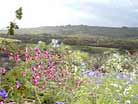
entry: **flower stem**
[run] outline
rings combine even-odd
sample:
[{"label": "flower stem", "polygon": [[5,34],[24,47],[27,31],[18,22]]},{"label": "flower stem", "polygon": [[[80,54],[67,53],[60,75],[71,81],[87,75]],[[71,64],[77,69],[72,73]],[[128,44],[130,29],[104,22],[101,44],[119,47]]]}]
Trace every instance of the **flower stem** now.
[{"label": "flower stem", "polygon": [[35,95],[37,99],[39,104],[42,104],[40,99],[39,98],[36,88],[37,87],[34,87]]}]

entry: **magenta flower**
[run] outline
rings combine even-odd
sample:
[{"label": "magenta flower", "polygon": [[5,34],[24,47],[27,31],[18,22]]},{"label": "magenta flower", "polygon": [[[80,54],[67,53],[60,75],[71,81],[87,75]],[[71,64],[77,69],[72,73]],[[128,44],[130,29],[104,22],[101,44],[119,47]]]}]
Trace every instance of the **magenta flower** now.
[{"label": "magenta flower", "polygon": [[41,50],[38,48],[36,48],[35,51],[35,55],[40,55],[41,54]]},{"label": "magenta flower", "polygon": [[33,83],[34,85],[38,85],[39,84],[39,80],[37,79],[33,79]]},{"label": "magenta flower", "polygon": [[41,52],[42,51],[38,48],[36,48],[35,51],[36,54],[40,54]]},{"label": "magenta flower", "polygon": [[16,63],[20,61],[20,58],[18,54],[16,54],[15,56],[14,54],[14,59],[16,62]]},{"label": "magenta flower", "polygon": [[0,69],[0,74],[4,75],[6,73],[6,69],[3,67],[1,68]]},{"label": "magenta flower", "polygon": [[27,52],[23,55],[25,55],[25,61],[29,61],[31,59],[29,54]]},{"label": "magenta flower", "polygon": [[38,69],[41,69],[42,67],[42,63],[39,63],[37,66]]},{"label": "magenta flower", "polygon": [[49,58],[49,52],[47,51],[44,52],[44,57],[47,58]]},{"label": "magenta flower", "polygon": [[0,101],[0,104],[4,104],[4,102],[2,101]]},{"label": "magenta flower", "polygon": [[37,68],[36,67],[32,67],[32,71],[37,71]]},{"label": "magenta flower", "polygon": [[16,81],[16,88],[19,89],[21,85],[19,81]]},{"label": "magenta flower", "polygon": [[40,79],[40,75],[36,74],[32,77],[35,79]]},{"label": "magenta flower", "polygon": [[34,76],[33,74],[33,83],[34,85],[38,85],[39,84],[40,76],[39,74],[35,74]]},{"label": "magenta flower", "polygon": [[50,69],[46,69],[45,72],[45,73],[48,78],[48,79],[53,80],[54,80],[55,76],[55,69],[53,68],[48,68]]}]

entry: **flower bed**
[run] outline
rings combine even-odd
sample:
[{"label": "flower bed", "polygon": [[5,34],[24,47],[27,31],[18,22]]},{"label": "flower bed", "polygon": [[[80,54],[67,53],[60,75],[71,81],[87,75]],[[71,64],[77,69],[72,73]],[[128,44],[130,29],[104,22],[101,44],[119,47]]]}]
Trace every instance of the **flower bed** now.
[{"label": "flower bed", "polygon": [[[93,59],[87,53],[81,52],[77,50],[72,50],[69,46],[63,45],[59,47],[53,47],[49,45],[45,45],[41,43],[37,45],[30,45],[23,48],[19,51],[15,51],[16,49],[18,47],[14,47],[15,49],[5,48],[2,52],[6,53],[9,58],[9,62],[11,65],[10,70],[8,70],[4,67],[0,65],[0,104],[59,104],[128,104],[132,103],[133,104],[137,104],[138,100],[138,81],[137,83],[138,78],[137,74],[132,72],[127,73],[125,72],[120,72],[114,69],[108,70],[110,65],[110,69],[117,64],[112,64],[118,62],[120,66],[126,62],[121,63],[119,62],[124,58],[121,54],[121,59],[120,59],[120,55],[112,59],[111,56],[113,55],[109,55],[110,58],[105,59],[103,62],[96,64],[97,62]],[[127,55],[126,59],[130,59],[127,62],[132,62],[132,58],[131,60]],[[133,69],[135,66],[131,64]],[[119,57],[120,60],[115,59]],[[110,60],[116,60],[114,61],[108,61]]]}]

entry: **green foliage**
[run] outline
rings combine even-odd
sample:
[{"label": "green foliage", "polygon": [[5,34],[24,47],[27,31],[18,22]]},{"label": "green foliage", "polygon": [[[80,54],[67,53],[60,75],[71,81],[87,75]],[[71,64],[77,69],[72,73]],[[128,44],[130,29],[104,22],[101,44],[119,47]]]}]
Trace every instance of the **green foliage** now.
[{"label": "green foliage", "polygon": [[16,19],[21,20],[22,18],[23,13],[22,12],[22,7],[21,7],[15,11],[16,15],[16,17],[14,21],[12,22],[9,23],[11,24],[7,27],[8,29],[8,34],[13,35],[15,34],[15,30],[18,29],[19,29],[19,27],[16,23],[15,21]]},{"label": "green foliage", "polygon": [[8,28],[8,34],[13,35],[14,35],[15,31],[15,29],[19,29],[18,25],[15,24],[17,23],[10,22],[10,25],[6,28]]},{"label": "green foliage", "polygon": [[113,53],[108,56],[107,59],[103,65],[103,66],[107,72],[113,72],[111,71],[120,72],[137,72],[138,68],[138,64],[137,63],[138,61],[136,56],[129,56],[126,54],[122,54],[118,52],[114,53]]},{"label": "green foliage", "polygon": [[22,19],[22,15],[23,15],[22,11],[22,7],[20,7],[20,8],[16,10],[16,18],[20,20]]},{"label": "green foliage", "polygon": [[[138,98],[137,94],[138,88],[137,84],[138,76],[134,72],[138,66],[137,65],[137,57],[131,57],[126,54],[122,54],[118,52],[111,52],[104,54],[100,56],[99,55],[95,55],[90,56],[90,55],[84,52],[77,50],[73,50],[70,46],[62,44],[58,47],[53,47],[51,44],[47,45],[43,42],[39,42],[39,44],[34,45],[30,44],[25,46],[20,46],[21,44],[8,45],[8,42],[4,47],[10,50],[13,54],[10,61],[13,61],[13,65],[12,70],[7,71],[5,74],[1,74],[2,78],[2,82],[0,82],[0,89],[5,89],[8,93],[8,99],[5,100],[6,103],[12,101],[21,104],[25,103],[28,98],[32,104],[55,104],[55,102],[63,102],[66,104],[124,104],[130,102],[133,104],[137,104],[137,98]],[[100,72],[103,76],[98,76],[96,73],[94,77],[92,72],[91,76],[82,75],[87,71],[92,71],[91,69],[97,67],[94,67],[96,63],[100,66],[97,68],[105,68],[106,71],[104,73]],[[49,74],[44,74],[51,66],[54,70],[54,73],[52,72]],[[39,79],[39,83],[35,85],[33,81],[36,74]],[[17,89],[17,81],[21,82],[20,83],[20,87]],[[19,57],[15,57],[13,56],[19,54]],[[25,58],[24,54],[26,54],[27,61]],[[50,74],[51,79],[48,77]],[[129,65],[126,67],[123,65]],[[37,69],[33,69],[34,66]],[[51,55],[49,57],[46,55]],[[99,69],[94,69],[97,71]],[[51,78],[51,73],[53,74]],[[17,59],[20,58],[20,60]]]},{"label": "green foliage", "polygon": [[121,39],[136,39],[138,37],[137,32],[138,34],[138,28],[132,28],[134,27],[130,28],[128,27],[127,29],[121,28],[117,27],[119,28],[105,27],[100,27],[80,25],[74,25],[70,26],[48,26],[36,28],[25,29],[21,29],[21,30],[17,32],[20,34],[29,34],[33,33],[38,34],[42,34],[46,33],[50,34],[54,34],[58,36],[74,36],[83,37],[81,36],[86,37],[90,37],[92,36],[104,38],[107,37],[105,38]]}]

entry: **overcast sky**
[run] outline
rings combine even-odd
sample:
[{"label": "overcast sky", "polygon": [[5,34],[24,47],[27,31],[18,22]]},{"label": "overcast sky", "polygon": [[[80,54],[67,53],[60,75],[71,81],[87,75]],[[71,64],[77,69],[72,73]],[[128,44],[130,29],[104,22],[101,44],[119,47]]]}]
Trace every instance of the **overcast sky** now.
[{"label": "overcast sky", "polygon": [[14,19],[14,11],[20,6],[24,7],[23,8],[23,19],[20,21],[18,21],[19,26],[22,27],[33,27],[46,26],[61,25],[65,25],[69,24],[76,25],[82,24],[86,25],[103,26],[130,26],[132,27],[137,26],[138,28],[138,0],[0,0],[0,29],[6,27],[10,21]]}]

